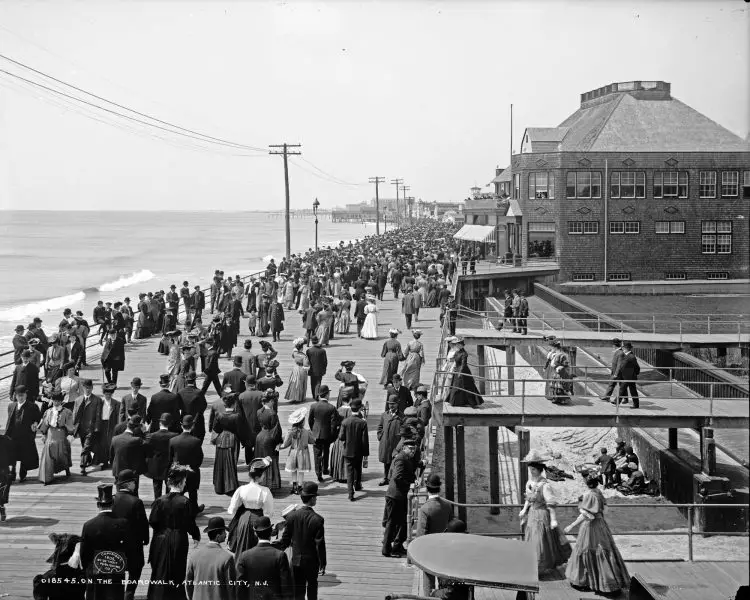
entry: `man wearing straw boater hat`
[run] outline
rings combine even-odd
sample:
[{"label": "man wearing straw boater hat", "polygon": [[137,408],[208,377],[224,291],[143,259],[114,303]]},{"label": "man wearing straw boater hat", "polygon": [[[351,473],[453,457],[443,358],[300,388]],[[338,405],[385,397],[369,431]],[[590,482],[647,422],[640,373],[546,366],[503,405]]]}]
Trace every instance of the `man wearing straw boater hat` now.
[{"label": "man wearing straw boater hat", "polygon": [[234,556],[221,545],[227,538],[227,530],[224,519],[220,517],[211,517],[204,531],[208,536],[209,540],[207,544],[198,548],[188,559],[186,574],[186,589],[189,600],[228,600],[237,597],[245,597],[232,588],[237,580]]},{"label": "man wearing straw boater hat", "polygon": [[[237,577],[243,588],[252,590],[248,598],[260,598],[279,599],[292,597],[293,591],[293,584],[289,562],[286,553],[272,545],[271,538],[274,529],[269,516],[260,516],[253,526],[254,531],[258,539],[258,543],[254,548],[244,551],[240,556],[237,563]],[[289,510],[286,514],[293,512]]]}]

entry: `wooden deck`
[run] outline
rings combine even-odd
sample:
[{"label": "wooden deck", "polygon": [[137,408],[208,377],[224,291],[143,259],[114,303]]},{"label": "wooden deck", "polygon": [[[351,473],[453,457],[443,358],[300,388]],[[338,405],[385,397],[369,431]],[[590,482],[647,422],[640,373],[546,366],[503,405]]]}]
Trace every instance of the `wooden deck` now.
[{"label": "wooden deck", "polygon": [[[349,359],[357,361],[355,370],[365,376],[370,385],[366,398],[370,405],[370,465],[363,475],[364,492],[355,503],[348,502],[345,484],[323,483],[316,510],[325,517],[328,554],[327,575],[321,578],[320,598],[347,598],[382,599],[387,592],[411,592],[415,571],[402,559],[383,558],[380,553],[382,534],[381,523],[385,490],[376,484],[382,477],[382,466],[377,460],[377,440],[375,431],[385,400],[379,381],[382,367],[381,348],[389,327],[396,326],[404,330],[402,345],[412,338],[405,329],[399,303],[387,291],[387,299],[380,304],[380,341],[359,340],[353,323],[350,335],[336,336],[328,348],[329,372],[324,380],[332,389],[339,389],[333,375],[342,360]],[[7,508],[8,520],[0,526],[0,598],[30,599],[32,578],[47,569],[46,558],[51,554],[52,546],[47,537],[50,532],[79,533],[84,522],[96,514],[96,485],[100,482],[113,482],[111,472],[94,471],[85,477],[76,474],[80,443],[73,441],[74,473],[68,482],[63,480],[44,486],[35,479],[33,470],[26,482],[12,487]],[[144,384],[142,391],[148,398],[158,390],[158,376],[165,367],[165,357],[157,353],[158,338],[138,341],[127,347],[126,370],[120,374],[120,388],[114,397],[125,395],[131,377],[140,376]],[[207,440],[203,447],[206,455],[202,468],[199,501],[207,507],[197,521],[203,528],[210,516],[221,515],[227,519],[228,498],[214,495],[212,483],[214,448]],[[440,333],[437,309],[422,310],[421,319],[415,326],[422,329],[427,359],[422,371],[422,382],[431,383]],[[279,374],[286,383],[291,365],[291,340],[303,333],[297,312],[288,312],[283,341],[275,344],[281,364]],[[299,501],[299,496],[289,496],[289,483],[282,470],[283,489],[276,493],[276,521],[285,506]],[[287,429],[287,418],[292,409],[283,398],[286,389],[282,387],[279,409],[282,426]],[[150,481],[141,477],[141,494],[148,512],[152,499]],[[81,374],[95,380],[95,391],[99,393],[102,374],[100,369],[90,368]],[[0,406],[0,423],[4,426],[7,413],[7,397],[4,393]],[[243,458],[240,462],[240,482],[247,482]],[[246,336],[247,322],[243,320],[240,348]],[[209,404],[217,398],[212,387],[207,397]],[[140,585],[136,597],[145,597],[146,587]],[[229,370],[229,360],[221,359],[222,370]],[[147,565],[141,579],[147,579],[150,572]]]},{"label": "wooden deck", "polygon": [[499,396],[484,396],[485,403],[476,408],[444,405],[443,411],[444,425],[453,426],[457,425],[486,427],[490,426],[589,427],[613,427],[619,425],[646,428],[697,428],[709,426],[719,428],[747,428],[750,424],[750,408],[746,399],[711,400],[704,398],[669,398],[641,397],[639,409],[631,409],[631,404],[621,405],[618,412],[615,406],[594,396],[574,396],[570,405],[556,405],[543,397]]},{"label": "wooden deck", "polygon": [[[544,337],[554,336],[565,346],[611,346],[612,332],[597,332],[589,330],[566,330],[529,328],[528,334],[522,335],[505,330],[457,328],[456,335],[464,338],[467,347],[479,345],[500,346],[515,345],[533,345],[544,344]],[[687,347],[747,347],[750,343],[750,333],[720,333],[712,334],[690,333],[657,333],[625,331],[617,335],[624,341],[629,341],[639,347],[678,350]],[[534,318],[528,320],[534,325]]]}]

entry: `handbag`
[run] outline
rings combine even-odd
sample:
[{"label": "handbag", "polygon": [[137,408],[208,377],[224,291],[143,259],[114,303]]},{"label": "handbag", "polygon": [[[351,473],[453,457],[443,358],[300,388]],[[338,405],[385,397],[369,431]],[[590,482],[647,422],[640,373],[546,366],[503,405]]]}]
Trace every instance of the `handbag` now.
[{"label": "handbag", "polygon": [[562,529],[561,530],[559,526],[555,528],[555,533],[558,537],[561,553],[564,560],[568,560],[572,553],[572,548],[570,543]]}]

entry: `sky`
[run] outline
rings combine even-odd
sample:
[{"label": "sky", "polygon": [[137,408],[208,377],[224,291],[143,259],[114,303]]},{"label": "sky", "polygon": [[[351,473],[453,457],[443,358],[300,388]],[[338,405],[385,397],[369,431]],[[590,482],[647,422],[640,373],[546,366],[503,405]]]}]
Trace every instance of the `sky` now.
[{"label": "sky", "polygon": [[[750,26],[747,2],[653,0],[648,2],[600,1],[469,2],[387,1],[358,2],[80,1],[0,1],[0,54],[122,105],[188,129],[255,149],[208,144],[116,117],[0,73],[0,209],[95,210],[283,210],[284,177],[282,157],[268,155],[268,144],[301,143],[301,157],[289,157],[291,208],[309,208],[316,197],[324,209],[369,200],[375,194],[368,177],[385,176],[380,197],[395,197],[394,178],[403,178],[411,196],[428,201],[456,201],[468,196],[470,187],[489,183],[497,166],[508,166],[510,149],[510,103],[514,104],[513,146],[518,152],[524,127],[555,127],[579,107],[581,93],[618,81],[661,80],[672,82],[672,95],[744,138],[750,129]],[[0,58],[0,69],[86,99],[81,94]],[[88,96],[89,101],[120,110]]]}]

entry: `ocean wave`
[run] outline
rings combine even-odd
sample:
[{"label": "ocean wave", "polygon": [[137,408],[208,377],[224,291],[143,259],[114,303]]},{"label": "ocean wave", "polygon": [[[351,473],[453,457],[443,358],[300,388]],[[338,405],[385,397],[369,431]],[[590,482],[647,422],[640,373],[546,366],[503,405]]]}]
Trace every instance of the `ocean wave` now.
[{"label": "ocean wave", "polygon": [[0,321],[23,321],[43,314],[50,311],[68,307],[70,305],[82,301],[85,297],[85,293],[82,291],[73,294],[12,307],[4,310],[0,310]]},{"label": "ocean wave", "polygon": [[112,282],[105,283],[98,287],[98,291],[103,292],[110,292],[139,283],[148,281],[154,278],[155,274],[149,270],[145,269],[127,276],[123,276]]}]

